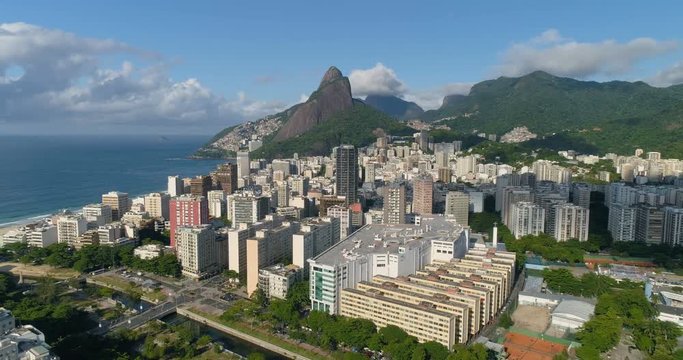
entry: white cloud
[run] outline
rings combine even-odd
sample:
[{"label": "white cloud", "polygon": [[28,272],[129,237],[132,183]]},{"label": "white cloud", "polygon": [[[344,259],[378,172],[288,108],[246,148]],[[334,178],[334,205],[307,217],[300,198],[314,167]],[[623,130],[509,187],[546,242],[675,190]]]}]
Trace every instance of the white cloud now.
[{"label": "white cloud", "polygon": [[425,110],[431,110],[439,108],[442,104],[444,97],[448,95],[468,95],[473,83],[451,83],[431,89],[414,91],[407,93],[404,97],[405,100],[414,102],[416,103]]},{"label": "white cloud", "polygon": [[555,75],[582,78],[598,75],[612,76],[627,73],[640,61],[673,51],[679,45],[673,41],[661,41],[650,38],[637,38],[627,42],[618,42],[614,40],[607,40],[599,42],[579,42],[563,37],[556,29],[551,29],[526,42],[513,44],[502,56],[502,63],[494,69],[494,73],[509,76],[520,76],[538,70],[546,71]]},{"label": "white cloud", "polygon": [[650,85],[664,87],[683,83],[683,62],[678,62],[672,66],[663,70],[659,72],[654,76],[646,80]]},{"label": "white cloud", "polygon": [[[170,79],[167,67],[158,56],[114,40],[86,38],[55,29],[48,29],[23,23],[0,24],[0,122],[47,131],[58,128],[116,127],[123,124],[127,128],[157,129],[161,126],[172,133],[175,126],[182,131],[209,133],[226,125],[281,110],[286,106],[282,102],[251,100],[242,92],[234,99],[227,99],[213,93],[196,79],[177,81]],[[108,57],[121,57],[130,59],[122,62],[119,69],[104,68],[101,64]],[[23,72],[22,77],[10,76],[17,68]],[[134,64],[137,60],[151,65],[139,68]]]},{"label": "white cloud", "polygon": [[428,89],[414,89],[410,88],[399,78],[394,70],[378,62],[375,66],[369,69],[358,69],[352,70],[349,76],[353,95],[357,97],[364,97],[368,95],[389,95],[396,96],[405,100],[415,102],[421,107],[426,110],[435,109],[440,107],[445,96],[457,94],[468,94],[472,84],[470,83],[451,83],[434,88]]},{"label": "white cloud", "polygon": [[367,69],[360,69],[352,70],[349,76],[349,80],[351,84],[353,95],[357,97],[364,97],[368,95],[389,95],[400,96],[406,91],[406,87],[393,70],[385,66],[381,63],[377,63],[373,68]]}]

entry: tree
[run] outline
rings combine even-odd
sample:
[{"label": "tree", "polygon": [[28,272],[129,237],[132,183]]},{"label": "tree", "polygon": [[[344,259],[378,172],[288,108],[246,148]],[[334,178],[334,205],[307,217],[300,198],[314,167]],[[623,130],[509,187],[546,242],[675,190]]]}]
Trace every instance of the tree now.
[{"label": "tree", "polygon": [[338,330],[336,338],[341,342],[352,348],[361,349],[366,347],[369,339],[377,332],[376,327],[372,321],[366,319],[350,318],[341,317],[337,322],[337,330]]},{"label": "tree", "polygon": [[502,314],[499,321],[499,326],[504,328],[507,329],[514,325],[514,322],[508,312],[506,312]]},{"label": "tree", "polygon": [[309,296],[309,281],[304,281],[302,282],[297,282],[291,286],[287,294],[287,300],[292,302],[293,306],[300,311],[309,306],[311,302]]},{"label": "tree", "polygon": [[600,360],[600,351],[593,347],[589,345],[582,345],[582,346],[576,349],[576,354],[579,359],[584,360]]},{"label": "tree", "polygon": [[251,295],[251,299],[254,303],[258,304],[260,308],[265,309],[268,304],[268,299],[262,289],[258,288]]},{"label": "tree", "polygon": [[197,339],[196,345],[200,348],[201,348],[207,345],[212,342],[212,338],[208,335],[203,335]]},{"label": "tree", "polygon": [[430,360],[444,360],[448,357],[449,351],[445,346],[438,342],[434,341],[430,341],[423,343],[423,346],[426,351],[427,355]]},{"label": "tree", "polygon": [[228,279],[235,279],[239,278],[239,275],[235,270],[227,269],[223,271],[223,276],[227,278]]},{"label": "tree", "polygon": [[577,338],[581,341],[582,345],[590,347],[602,352],[603,352],[611,348],[617,344],[621,335],[622,325],[622,319],[613,312],[595,316],[583,325],[582,329],[577,334]]},{"label": "tree", "polygon": [[40,278],[35,289],[35,293],[37,297],[42,303],[47,304],[51,304],[55,302],[57,295],[57,286],[54,281],[50,278]]},{"label": "tree", "polygon": [[400,342],[405,339],[408,335],[405,331],[397,326],[393,325],[389,325],[380,329],[378,332],[383,343],[386,344],[391,344]]},{"label": "tree", "polygon": [[268,306],[268,309],[271,316],[280,323],[287,324],[293,326],[297,324],[299,320],[299,315],[292,302],[278,299],[273,299]]}]

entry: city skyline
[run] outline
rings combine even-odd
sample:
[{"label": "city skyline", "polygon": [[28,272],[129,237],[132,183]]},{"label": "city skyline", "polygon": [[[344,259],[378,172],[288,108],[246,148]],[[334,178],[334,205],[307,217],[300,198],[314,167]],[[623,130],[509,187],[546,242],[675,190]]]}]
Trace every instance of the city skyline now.
[{"label": "city skyline", "polygon": [[587,80],[643,80],[658,87],[682,82],[680,36],[671,30],[678,4],[659,2],[645,8],[614,2],[581,2],[565,5],[528,2],[521,4],[453,4],[442,2],[419,8],[403,4],[376,3],[334,8],[304,4],[232,4],[210,3],[200,7],[178,4],[167,8],[149,24],[158,3],[134,4],[139,11],[129,12],[125,3],[91,4],[76,1],[63,6],[45,2],[26,4],[7,2],[3,5],[9,15],[1,19],[0,92],[9,94],[0,110],[0,131],[7,134],[60,133],[185,133],[210,134],[227,126],[275,113],[307,98],[325,68],[334,64],[350,77],[354,98],[373,94],[396,95],[430,110],[439,106],[444,95],[467,93],[472,83],[501,76],[520,76],[535,70]]}]

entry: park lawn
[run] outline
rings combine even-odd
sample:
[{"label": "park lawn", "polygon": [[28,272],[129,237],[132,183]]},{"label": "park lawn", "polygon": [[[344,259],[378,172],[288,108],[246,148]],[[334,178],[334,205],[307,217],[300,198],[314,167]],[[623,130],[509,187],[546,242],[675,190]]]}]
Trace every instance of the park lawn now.
[{"label": "park lawn", "polygon": [[272,334],[268,330],[261,328],[253,328],[245,323],[233,321],[231,322],[225,321],[216,316],[200,311],[194,308],[187,309],[196,314],[236,330],[259,339],[265,341],[289,351],[296,353],[311,359],[321,360],[330,358],[304,348],[303,347],[285,340]]},{"label": "park lawn", "polygon": [[167,299],[167,295],[162,291],[144,292],[140,286],[131,281],[128,281],[115,276],[107,275],[101,275],[99,276],[95,276],[94,279],[107,285],[112,288],[125,293],[132,292],[136,292],[140,294],[144,300],[156,303],[165,301]]},{"label": "park lawn", "polygon": [[0,262],[0,271],[4,271],[9,272],[16,276],[22,275],[29,277],[50,277],[55,279],[62,280],[76,277],[80,275],[80,273],[70,268],[58,268],[47,265],[36,265],[26,264],[26,265],[16,262]]}]

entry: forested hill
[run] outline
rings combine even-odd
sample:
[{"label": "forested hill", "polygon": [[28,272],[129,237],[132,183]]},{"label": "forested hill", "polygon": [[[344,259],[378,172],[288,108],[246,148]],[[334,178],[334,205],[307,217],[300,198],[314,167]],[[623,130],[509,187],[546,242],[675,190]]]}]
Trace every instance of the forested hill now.
[{"label": "forested hill", "polygon": [[630,154],[636,146],[652,151],[659,151],[670,157],[683,158],[683,85],[661,88],[653,87],[643,82],[612,81],[603,83],[558,77],[540,71],[516,78],[503,77],[478,83],[472,87],[469,96],[447,96],[441,108],[425,112],[422,116],[423,120],[446,124],[455,130],[467,132],[476,131],[500,135],[518,126],[526,126],[532,131],[542,136],[563,131],[569,136],[578,137],[597,147],[602,152],[611,151]]}]

